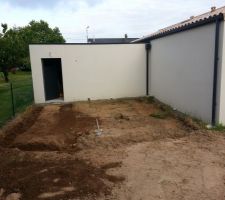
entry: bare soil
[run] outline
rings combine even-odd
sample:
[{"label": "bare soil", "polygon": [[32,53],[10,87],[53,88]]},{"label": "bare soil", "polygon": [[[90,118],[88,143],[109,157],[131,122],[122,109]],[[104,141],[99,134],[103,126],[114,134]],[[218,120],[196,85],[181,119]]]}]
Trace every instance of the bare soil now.
[{"label": "bare soil", "polygon": [[[162,200],[175,199],[221,200],[225,199],[225,134],[206,130],[202,128],[191,119],[180,120],[174,115],[165,115],[161,118],[153,117],[166,110],[162,107],[143,98],[129,99],[87,102],[77,102],[73,104],[37,106],[32,107],[26,112],[5,126],[0,132],[0,200],[17,200],[22,199],[26,200],[45,199],[56,200],[77,199],[88,200],[92,199],[151,200],[164,199]],[[100,136],[96,136],[96,118],[103,132]]]}]

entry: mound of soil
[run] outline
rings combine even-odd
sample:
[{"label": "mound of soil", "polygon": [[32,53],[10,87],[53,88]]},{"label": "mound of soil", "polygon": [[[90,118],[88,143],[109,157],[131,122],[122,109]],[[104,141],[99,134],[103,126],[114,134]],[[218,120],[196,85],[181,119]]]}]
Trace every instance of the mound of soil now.
[{"label": "mound of soil", "polygon": [[[193,126],[194,120],[182,120],[172,114],[161,116],[161,112],[168,112],[167,108],[160,107],[151,101],[144,99],[97,101],[89,102],[77,102],[73,104],[59,105],[47,105],[43,107],[35,107],[31,109],[4,128],[0,143],[0,199],[5,200],[9,198],[16,200],[47,199],[59,200],[78,199],[88,200],[99,199],[128,199],[132,200],[141,199],[145,200],[152,199],[177,199],[224,199],[225,138],[224,134],[217,134]],[[103,132],[100,136],[96,136],[96,118]]]},{"label": "mound of soil", "polygon": [[22,195],[22,199],[26,200],[37,199],[43,199],[48,198],[56,200],[69,199],[76,198],[91,197],[91,199],[101,196],[106,196],[111,194],[111,186],[115,183],[122,182],[124,178],[106,174],[106,171],[111,168],[119,167],[122,163],[113,163],[100,167],[95,167],[82,160],[77,159],[73,160],[64,160],[56,162],[52,161],[47,162],[45,161],[39,161],[27,156],[25,160],[18,160],[19,155],[14,152],[14,155],[8,152],[8,154],[1,153],[1,159],[5,156],[12,158],[10,162],[0,162],[0,186],[4,191],[4,196],[14,193],[18,193]]},{"label": "mound of soil", "polygon": [[22,150],[29,151],[58,151],[63,149],[67,149],[77,142],[77,140],[80,136],[88,134],[96,128],[96,119],[85,114],[84,113],[73,110],[73,104],[66,104],[57,109],[48,109],[46,110],[41,107],[34,107],[29,115],[25,115],[19,122],[15,122],[12,126],[5,130],[3,140],[2,138],[1,144],[8,147],[18,148]]},{"label": "mound of soil", "polygon": [[15,138],[19,135],[23,133],[27,130],[29,130],[36,121],[40,114],[43,108],[44,107],[37,106],[33,106],[33,107],[27,110],[23,115],[19,117],[14,121],[13,121],[6,126],[3,130],[3,136],[0,141],[0,145],[5,146],[6,146],[10,145]]}]

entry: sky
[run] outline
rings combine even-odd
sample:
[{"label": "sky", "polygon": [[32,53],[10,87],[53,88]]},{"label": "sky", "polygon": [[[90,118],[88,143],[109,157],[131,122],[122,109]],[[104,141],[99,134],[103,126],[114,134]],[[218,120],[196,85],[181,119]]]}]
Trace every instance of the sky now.
[{"label": "sky", "polygon": [[87,34],[86,27],[88,27],[88,38],[114,37],[124,37],[124,34],[128,34],[128,37],[136,37],[138,38],[156,31],[162,28],[184,20],[191,16],[195,16],[203,13],[209,11],[212,6],[220,7],[225,5],[225,0],[0,0],[0,23],[7,23],[9,27],[18,26],[25,26],[32,20],[42,20],[47,21],[52,28],[57,26],[60,30],[67,42],[86,42]]}]

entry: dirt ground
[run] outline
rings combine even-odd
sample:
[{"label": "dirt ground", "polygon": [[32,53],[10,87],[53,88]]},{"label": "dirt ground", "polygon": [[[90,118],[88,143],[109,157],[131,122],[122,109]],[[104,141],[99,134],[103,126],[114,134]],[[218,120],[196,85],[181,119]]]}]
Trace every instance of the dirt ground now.
[{"label": "dirt ground", "polygon": [[[73,104],[36,106],[31,108],[11,122],[0,131],[0,200],[34,200],[38,199],[61,200],[104,200],[184,200],[225,200],[225,133],[206,130],[197,125],[190,119],[181,120],[173,115],[158,115],[163,112],[163,108],[145,98],[118,100],[79,102]],[[97,136],[96,118],[99,123],[102,134]]]}]

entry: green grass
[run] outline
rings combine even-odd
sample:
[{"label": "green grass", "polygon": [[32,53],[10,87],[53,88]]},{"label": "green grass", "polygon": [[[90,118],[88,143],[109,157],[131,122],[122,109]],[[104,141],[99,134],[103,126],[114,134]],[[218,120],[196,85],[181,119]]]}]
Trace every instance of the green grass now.
[{"label": "green grass", "polygon": [[[9,73],[9,77],[11,84],[12,82],[14,99],[15,110],[16,114],[21,112],[25,110],[27,106],[29,106],[33,101],[33,92],[31,74],[30,72],[16,72],[18,73],[14,74]],[[1,76],[0,78],[0,126],[4,125],[5,122],[11,118],[12,118],[13,113],[12,108],[12,101],[10,89],[10,85],[9,83],[5,83]]]},{"label": "green grass", "polygon": [[150,117],[161,119],[165,119],[169,117],[169,116],[173,116],[174,112],[172,108],[169,106],[160,102],[153,97],[151,96],[149,97],[147,97],[147,103],[151,104],[155,104],[157,108],[158,107],[160,110],[160,111],[150,114]]},{"label": "green grass", "polygon": [[159,119],[166,119],[168,117],[168,113],[164,112],[156,112],[158,113],[154,113],[150,114],[151,117]]},{"label": "green grass", "polygon": [[150,96],[146,98],[147,102],[147,103],[152,104],[150,103],[155,103],[155,98],[152,96]]},{"label": "green grass", "polygon": [[225,130],[225,126],[222,124],[218,124],[212,128],[212,130],[217,131],[224,132]]}]

